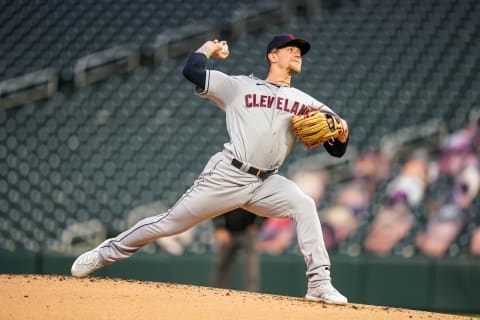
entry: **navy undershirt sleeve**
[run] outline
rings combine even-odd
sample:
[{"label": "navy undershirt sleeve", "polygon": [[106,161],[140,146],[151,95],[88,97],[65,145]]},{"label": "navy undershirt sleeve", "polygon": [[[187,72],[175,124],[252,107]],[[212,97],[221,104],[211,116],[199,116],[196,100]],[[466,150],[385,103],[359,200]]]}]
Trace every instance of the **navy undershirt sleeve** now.
[{"label": "navy undershirt sleeve", "polygon": [[333,144],[331,146],[328,142],[324,143],[324,146],[328,153],[333,156],[336,157],[342,157],[345,153],[347,148],[348,142],[348,137],[347,140],[345,143],[341,143],[339,140],[335,139]]},{"label": "navy undershirt sleeve", "polygon": [[183,75],[190,81],[202,89],[205,89],[206,69],[207,58],[204,54],[194,52],[188,57],[183,69]]}]

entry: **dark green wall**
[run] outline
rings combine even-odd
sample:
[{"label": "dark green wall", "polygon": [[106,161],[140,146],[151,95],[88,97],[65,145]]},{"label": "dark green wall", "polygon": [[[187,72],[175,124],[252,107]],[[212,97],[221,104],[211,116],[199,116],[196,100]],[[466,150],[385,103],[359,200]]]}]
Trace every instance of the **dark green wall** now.
[{"label": "dark green wall", "polygon": [[[368,257],[351,258],[333,256],[332,261],[332,276],[334,285],[354,303],[358,303],[445,312],[480,312],[480,300],[478,292],[480,285],[480,258],[454,258],[432,259],[418,257],[413,259]],[[95,276],[188,284],[208,286],[212,259],[211,255],[174,257],[163,255],[150,255],[139,253],[129,259],[118,262],[97,272]],[[283,256],[279,257],[261,256],[261,292],[300,297],[304,295],[306,287],[305,267],[302,256]],[[0,272],[19,274],[55,274],[68,275],[74,258],[47,254],[17,253],[0,252]],[[232,289],[241,289],[241,267],[238,263],[234,269],[232,280]]]}]

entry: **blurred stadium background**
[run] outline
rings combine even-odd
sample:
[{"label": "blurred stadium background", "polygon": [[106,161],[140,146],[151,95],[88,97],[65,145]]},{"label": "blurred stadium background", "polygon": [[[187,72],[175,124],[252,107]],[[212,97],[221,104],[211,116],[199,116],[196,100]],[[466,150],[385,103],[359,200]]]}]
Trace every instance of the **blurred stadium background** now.
[{"label": "blurred stadium background", "polygon": [[[193,95],[191,84],[184,79],[181,72],[186,55],[207,39],[220,38],[229,40],[231,56],[226,62],[211,61],[210,65],[231,74],[254,74],[262,78],[266,73],[264,46],[274,34],[288,32],[309,40],[314,48],[304,59],[304,71],[293,84],[330,106],[350,122],[351,134],[349,157],[330,164],[332,173],[345,172],[357,154],[374,150],[387,150],[398,156],[417,145],[434,146],[449,133],[462,128],[479,108],[480,83],[480,3],[476,0],[438,0],[274,1],[110,0],[90,1],[39,0],[35,1],[1,1],[0,8],[0,226],[1,272],[68,273],[73,256],[86,247],[125,228],[128,224],[127,213],[139,206],[159,200],[166,206],[172,205],[191,184],[211,154],[219,150],[227,139],[222,112]],[[365,254],[360,244],[376,209],[383,200],[385,185],[379,187],[369,206],[367,218],[357,234],[331,251],[332,259],[338,266],[336,279],[352,301],[446,311],[480,311],[474,291],[480,284],[480,261],[468,253],[471,232],[480,219],[478,198],[474,203],[470,221],[442,259],[431,259],[411,250],[415,234],[410,234],[387,258]],[[211,226],[206,224],[198,227],[183,256],[174,258],[166,255],[159,246],[151,246],[144,253],[145,264],[125,265],[134,271],[105,274],[158,279],[152,273],[137,270],[156,264],[198,264],[198,275],[208,269],[212,249]],[[264,259],[278,265],[275,277],[294,270],[304,277],[302,261],[294,245],[284,256]],[[266,275],[264,291],[301,295],[305,283],[277,284],[282,280]],[[312,154],[298,146],[283,167],[283,175],[301,166]],[[166,280],[203,283],[190,268],[171,270]],[[341,185],[341,175],[329,186],[323,206],[327,206]],[[441,185],[435,192],[443,193]]]}]

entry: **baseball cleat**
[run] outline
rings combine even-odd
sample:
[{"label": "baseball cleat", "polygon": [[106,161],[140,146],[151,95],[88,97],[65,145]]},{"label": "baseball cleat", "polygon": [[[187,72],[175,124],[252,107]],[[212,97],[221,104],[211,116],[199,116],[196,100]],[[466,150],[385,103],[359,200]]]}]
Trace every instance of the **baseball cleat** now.
[{"label": "baseball cleat", "polygon": [[74,262],[71,268],[71,272],[72,276],[82,278],[80,277],[85,277],[103,267],[107,265],[103,260],[99,253],[98,249],[94,249],[84,253],[77,258]]},{"label": "baseball cleat", "polygon": [[348,302],[347,298],[337,291],[328,280],[326,282],[317,287],[308,288],[307,294],[305,296],[306,299],[311,301],[324,302],[329,304],[344,305]]}]

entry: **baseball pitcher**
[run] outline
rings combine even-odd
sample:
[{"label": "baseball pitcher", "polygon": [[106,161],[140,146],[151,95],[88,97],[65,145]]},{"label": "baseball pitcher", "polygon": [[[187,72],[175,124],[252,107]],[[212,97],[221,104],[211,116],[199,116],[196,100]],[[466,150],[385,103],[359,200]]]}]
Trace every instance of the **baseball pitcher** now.
[{"label": "baseball pitcher", "polygon": [[330,274],[330,260],[324,244],[320,223],[314,201],[298,188],[294,182],[278,174],[278,169],[292,150],[296,141],[300,141],[308,148],[323,146],[328,153],[336,157],[344,156],[348,142],[348,124],[328,107],[311,96],[291,86],[292,76],[301,72],[303,55],[310,51],[310,44],[289,34],[282,34],[274,37],[267,45],[266,56],[269,66],[268,76],[263,80],[250,76],[231,76],[216,70],[207,70],[207,62],[209,58],[227,59],[230,52],[226,41],[207,41],[195,52],[189,56],[183,70],[184,76],[195,85],[195,92],[199,97],[208,99],[225,113],[229,141],[224,144],[223,150],[213,155],[193,184],[169,210],[141,220],[137,224],[113,238],[106,240],[95,248],[79,256],[72,265],[71,271],[73,276],[84,277],[103,267],[132,255],[145,245],[159,238],[176,234],[204,221],[239,207],[263,217],[285,217],[295,221],[299,247],[305,259],[308,284],[306,299],[342,305],[347,303],[347,299],[332,286]]}]

